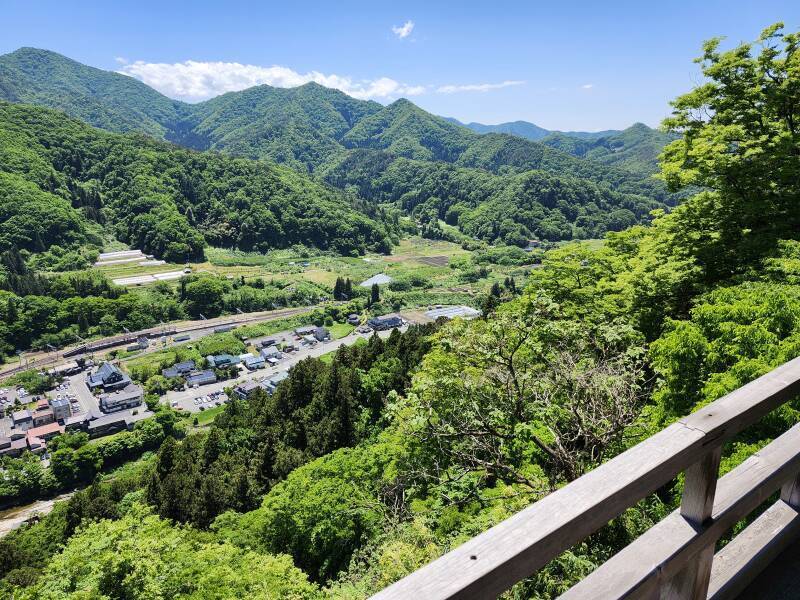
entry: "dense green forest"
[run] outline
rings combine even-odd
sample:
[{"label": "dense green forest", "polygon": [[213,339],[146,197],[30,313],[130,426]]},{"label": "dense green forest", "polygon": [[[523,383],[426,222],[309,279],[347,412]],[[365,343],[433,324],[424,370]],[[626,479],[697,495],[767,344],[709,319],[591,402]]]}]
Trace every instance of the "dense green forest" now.
[{"label": "dense green forest", "polygon": [[[3,229],[8,242],[0,247],[0,251],[14,247],[42,252],[54,244],[65,247],[80,240],[81,230],[88,229],[90,221],[111,230],[120,241],[175,263],[202,256],[204,244],[260,251],[301,243],[346,254],[362,253],[366,250],[389,251],[397,225],[377,207],[361,206],[341,193],[286,168],[255,161],[227,158],[218,154],[193,152],[141,136],[104,133],[48,109],[5,103],[0,104],[0,135],[3,141],[0,157],[4,206]],[[33,223],[43,204],[50,204],[56,223]],[[16,232],[16,224],[33,224],[33,231]]]},{"label": "dense green forest", "polygon": [[338,187],[355,188],[360,196],[381,203],[393,203],[421,223],[443,221],[456,226],[469,236],[488,241],[524,246],[530,238],[556,241],[602,237],[608,231],[617,231],[646,220],[652,210],[665,208],[666,204],[642,195],[614,191],[608,187],[573,177],[556,175],[544,170],[531,170],[500,176],[481,169],[460,167],[441,162],[429,162],[396,157],[384,150],[358,150],[348,154],[344,160],[324,172],[325,180]]},{"label": "dense green forest", "polygon": [[[311,83],[292,89],[258,86],[192,105],[169,100],[137,80],[82,65],[50,51],[25,48],[0,57],[0,99],[51,106],[111,131],[139,131],[199,150],[217,150],[237,156],[275,161],[339,186],[353,184],[363,192],[392,183],[386,181],[346,180],[325,175],[364,159],[364,150],[380,152],[379,163],[407,160],[430,163],[419,168],[438,168],[440,163],[487,171],[496,176],[483,178],[503,200],[503,217],[520,217],[514,243],[524,244],[526,238],[537,237],[554,240],[602,236],[607,230],[617,230],[629,224],[628,217],[605,220],[599,215],[607,207],[577,206],[551,214],[548,203],[568,204],[574,200],[571,190],[576,184],[599,189],[604,196],[615,196],[612,204],[625,205],[637,222],[647,222],[650,208],[673,206],[684,194],[670,193],[662,182],[652,179],[656,157],[668,136],[639,126],[600,140],[592,136],[563,146],[555,139],[552,146],[507,133],[481,135],[468,128],[426,112],[404,98],[387,105],[355,99],[339,91]],[[547,187],[547,198],[519,200],[502,193],[515,185],[513,176],[530,170],[545,171],[554,185]],[[482,239],[502,240],[508,232],[493,235],[483,226]],[[365,196],[367,203],[386,202],[386,193]],[[450,221],[471,236],[474,224]],[[125,114],[125,119],[113,119],[116,114]],[[552,199],[563,188],[563,197]],[[467,188],[460,195],[475,193]],[[447,205],[438,217],[445,217]]]},{"label": "dense green forest", "polygon": [[[364,598],[507,517],[675,420],[766,372],[800,353],[800,185],[800,36],[773,25],[756,42],[723,51],[719,39],[704,44],[701,62],[705,81],[675,100],[666,127],[681,135],[666,146],[660,167],[669,186],[703,190],[651,223],[608,234],[601,249],[578,241],[548,252],[522,292],[509,287],[480,320],[455,320],[338,351],[330,362],[307,360],[272,396],[231,403],[208,431],[179,440],[167,438],[157,454],[80,492],[41,521],[0,539],[0,591],[12,597],[58,599],[70,597],[225,597]],[[511,590],[513,598],[550,598],[561,593],[679,504],[682,483],[679,478]],[[723,473],[800,419],[800,405],[795,399],[723,447]]]}]

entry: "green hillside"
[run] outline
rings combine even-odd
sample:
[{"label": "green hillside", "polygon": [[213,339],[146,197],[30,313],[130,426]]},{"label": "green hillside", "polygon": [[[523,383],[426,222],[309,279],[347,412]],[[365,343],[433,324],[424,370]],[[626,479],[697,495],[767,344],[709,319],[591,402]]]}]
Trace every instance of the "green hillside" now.
[{"label": "green hillside", "polygon": [[0,98],[11,102],[37,104],[60,110],[97,127],[116,132],[139,131],[159,138],[171,138],[179,123],[188,113],[188,105],[170,99],[132,77],[87,66],[51,51],[29,48],[22,48],[14,52],[0,56]]},{"label": "green hillside", "polygon": [[349,130],[365,117],[381,110],[383,106],[374,102],[357,100],[337,90],[326,88],[315,83],[311,83],[295,88],[277,88],[264,85],[222,95],[194,106],[195,132],[212,148],[226,151],[232,154],[254,158],[266,158],[295,167],[312,170],[341,151],[340,141]]},{"label": "green hillside", "polygon": [[387,151],[361,149],[350,152],[337,164],[324,171],[325,180],[338,187],[355,186],[361,196],[376,203],[393,203],[405,212],[424,222],[440,219],[457,226],[468,235],[491,242],[525,245],[529,239],[559,240],[602,237],[607,231],[616,231],[648,219],[651,210],[667,207],[664,203],[647,196],[621,192],[585,179],[556,174],[540,169],[498,175],[482,169],[461,167],[447,163],[399,158]]},{"label": "green hillside", "polygon": [[[174,262],[200,257],[206,244],[259,251],[302,243],[347,254],[389,250],[392,244],[385,225],[357,210],[342,193],[287,168],[271,164],[182,149],[138,135],[121,135],[100,131],[49,109],[0,102],[0,193],[5,200],[0,217],[0,251],[16,247],[42,252],[54,244],[67,246],[84,241],[91,225],[101,223],[124,243]],[[372,216],[384,220],[376,209]]]},{"label": "green hillside", "polygon": [[618,166],[644,174],[655,173],[658,169],[658,156],[666,145],[679,137],[673,133],[665,133],[649,127],[641,123],[637,123],[625,130],[590,139],[580,138],[557,132],[552,133],[541,140],[542,143],[581,158],[587,158],[599,163]]},{"label": "green hillside", "polygon": [[[526,236],[561,239],[599,235],[621,223],[648,221],[650,209],[675,205],[680,198],[651,177],[656,157],[663,144],[650,129],[640,125],[613,136],[589,141],[572,138],[561,146],[552,134],[550,145],[506,133],[480,133],[432,114],[403,99],[384,106],[311,83],[292,89],[258,86],[192,105],[173,101],[132,78],[84,66],[52,52],[25,48],[0,58],[0,96],[10,101],[47,105],[59,109],[99,127],[114,131],[138,131],[198,150],[218,150],[234,156],[273,161],[341,188],[355,184],[372,204],[391,201],[406,209],[413,203],[397,201],[408,190],[390,175],[366,182],[364,174],[401,158],[418,161],[420,170],[438,172],[440,162],[468,169],[460,178],[480,187],[479,201],[464,201],[463,189],[451,196],[429,191],[417,185],[415,205],[424,202],[443,218],[487,240],[504,239],[523,244]],[[515,221],[509,226],[465,226],[480,201],[498,197],[506,198],[501,214]],[[528,178],[535,181],[547,174],[546,190],[534,185],[538,199],[527,193],[517,196],[507,193],[526,171],[538,171]],[[190,224],[208,240],[242,243],[211,223]],[[377,165],[364,165],[364,150],[383,152]],[[347,249],[363,249],[377,241],[371,235]],[[314,243],[329,247],[334,242],[321,234]],[[238,222],[240,211],[226,210],[233,222]],[[265,242],[258,234],[253,244],[276,244],[276,240]],[[582,186],[588,191],[577,195],[569,191]],[[359,168],[353,173],[342,173],[343,166]],[[609,211],[627,210],[608,219]],[[511,207],[525,205],[531,208],[521,211]],[[491,217],[483,210],[481,220]],[[489,176],[469,170],[494,173]]]}]

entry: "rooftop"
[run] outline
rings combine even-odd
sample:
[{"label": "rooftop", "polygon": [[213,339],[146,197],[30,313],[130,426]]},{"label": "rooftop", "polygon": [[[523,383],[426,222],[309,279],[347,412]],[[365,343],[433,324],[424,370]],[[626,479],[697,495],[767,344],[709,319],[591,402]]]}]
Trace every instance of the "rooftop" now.
[{"label": "rooftop", "polygon": [[425,312],[426,316],[434,320],[440,317],[444,317],[450,319],[458,317],[465,318],[474,318],[480,316],[481,312],[471,307],[460,305],[462,306],[448,306],[432,309]]},{"label": "rooftop", "polygon": [[358,284],[362,287],[370,287],[374,284],[380,285],[387,284],[393,281],[393,279],[387,275],[383,274],[378,274]]},{"label": "rooftop", "polygon": [[109,401],[121,401],[139,397],[143,395],[143,390],[140,386],[130,383],[126,387],[116,391],[102,394],[100,396],[101,402],[102,400]]},{"label": "rooftop", "polygon": [[27,431],[27,436],[29,439],[34,437],[41,438],[48,435],[58,433],[63,433],[64,427],[54,422],[38,427],[32,428]]}]

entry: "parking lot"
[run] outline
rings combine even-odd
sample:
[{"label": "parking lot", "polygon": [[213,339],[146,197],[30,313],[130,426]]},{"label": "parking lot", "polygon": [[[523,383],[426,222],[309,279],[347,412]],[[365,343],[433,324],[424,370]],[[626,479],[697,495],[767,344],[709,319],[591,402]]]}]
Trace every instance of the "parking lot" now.
[{"label": "parking lot", "polygon": [[[209,402],[207,398],[213,394],[222,393],[225,388],[232,388],[242,383],[253,380],[259,381],[270,378],[283,371],[287,371],[293,366],[302,360],[309,357],[318,357],[334,351],[343,345],[354,344],[359,338],[368,338],[373,333],[354,333],[336,340],[322,342],[310,347],[302,347],[294,352],[285,354],[277,365],[253,371],[248,370],[241,364],[238,378],[221,381],[194,389],[167,392],[162,401],[179,410],[185,410],[191,412],[199,412],[215,406],[220,397],[215,397]],[[280,339],[293,340],[294,336],[291,331],[269,336]],[[391,330],[377,332],[378,336],[384,339],[391,335]],[[403,332],[408,326],[400,328]],[[197,401],[206,398],[201,402]]]}]

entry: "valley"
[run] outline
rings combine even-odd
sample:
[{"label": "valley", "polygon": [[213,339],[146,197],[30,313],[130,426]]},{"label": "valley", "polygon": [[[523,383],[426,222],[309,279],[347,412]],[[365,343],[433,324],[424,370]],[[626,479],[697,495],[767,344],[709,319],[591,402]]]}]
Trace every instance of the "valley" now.
[{"label": "valley", "polygon": [[[655,18],[636,23],[640,48],[600,64],[619,37],[597,22],[564,42],[556,20],[520,36],[514,14],[482,22],[470,11],[449,11],[437,30],[410,19],[385,27],[384,38],[347,36],[348,44],[301,51],[332,29],[355,33],[365,15],[302,9],[303,31],[281,19],[297,7],[272,7],[257,48],[367,63],[350,38],[393,57],[397,78],[357,79],[303,66],[305,72],[245,60],[247,21],[261,8],[162,7],[169,37],[106,18],[114,4],[92,17],[120,34],[113,47],[120,72],[89,67],[58,52],[31,47],[39,37],[18,40],[0,56],[0,596],[22,600],[499,598],[618,597],[639,593],[705,598],[726,586],[725,576],[750,581],[767,562],[725,558],[775,552],[795,534],[800,399],[800,35],[778,22],[743,44],[712,38],[701,46],[699,82],[684,85],[659,64],[658,81],[673,99],[659,130],[637,123],[581,132],[585,118],[605,113],[655,123],[627,103],[661,90],[644,74],[644,57],[673,55],[677,35]],[[491,75],[483,84],[445,64],[492,55]],[[188,49],[198,38],[215,60],[178,59],[161,38]],[[636,67],[636,79],[622,88],[609,72]],[[573,125],[546,129],[518,117]],[[236,45],[222,36],[227,24],[236,24]],[[36,11],[36,32],[55,18]],[[131,36],[156,49],[146,53],[126,41]],[[603,7],[627,28],[631,16]],[[204,23],[215,36],[186,33]],[[131,16],[149,18],[146,8],[130,6]],[[463,122],[435,114],[475,115]]]}]

